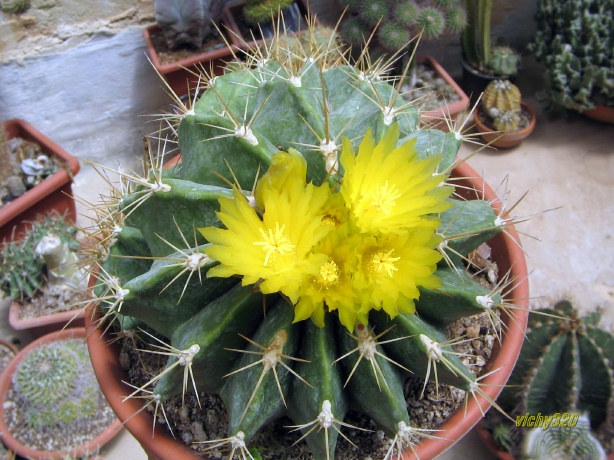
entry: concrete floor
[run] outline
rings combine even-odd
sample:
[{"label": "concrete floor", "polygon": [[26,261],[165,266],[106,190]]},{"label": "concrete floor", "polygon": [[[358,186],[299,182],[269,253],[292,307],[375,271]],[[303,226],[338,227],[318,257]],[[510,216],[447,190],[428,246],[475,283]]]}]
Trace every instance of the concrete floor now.
[{"label": "concrete floor", "polygon": [[[515,209],[514,216],[533,216],[517,229],[526,234],[522,238],[530,271],[531,307],[547,305],[564,297],[572,298],[577,306],[587,311],[602,305],[604,309],[603,324],[611,329],[614,324],[614,207],[611,200],[614,193],[614,125],[602,124],[574,114],[569,120],[550,120],[541,113],[533,94],[539,86],[541,68],[528,62],[518,83],[528,103],[538,113],[538,122],[534,134],[517,148],[506,151],[481,151],[468,161],[501,195],[510,191],[510,203],[529,193]],[[34,60],[0,65],[0,121],[15,117],[26,118],[81,160],[92,160],[112,166],[137,164],[135,157],[142,147],[141,135],[152,130],[142,115],[155,113],[167,106],[164,91],[145,58],[139,28],[131,28],[111,37],[96,37],[67,53],[43,56]],[[138,443],[125,431],[101,452],[109,460],[138,460],[147,458]],[[93,202],[99,193],[104,193],[105,185],[92,167],[82,162],[82,169],[75,179],[74,193]],[[483,460],[493,458],[472,433],[439,458]],[[0,307],[0,335],[11,338],[16,334],[6,324],[7,306],[5,301]],[[465,157],[475,151],[475,145],[463,145],[460,155]],[[89,67],[77,67],[83,61],[88,61]],[[86,206],[79,205],[81,213],[87,214]],[[22,341],[30,339],[22,334]],[[120,65],[117,70],[111,63]]]}]

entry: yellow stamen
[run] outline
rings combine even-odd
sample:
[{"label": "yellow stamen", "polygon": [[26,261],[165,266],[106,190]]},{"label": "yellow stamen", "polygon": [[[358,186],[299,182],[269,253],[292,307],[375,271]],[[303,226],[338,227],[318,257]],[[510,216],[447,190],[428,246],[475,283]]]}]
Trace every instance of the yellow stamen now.
[{"label": "yellow stamen", "polygon": [[329,259],[327,262],[320,267],[319,274],[317,280],[319,284],[322,288],[327,289],[339,283],[339,269],[337,265],[333,259]]},{"label": "yellow stamen", "polygon": [[281,255],[289,253],[293,251],[295,247],[285,235],[284,236],[285,225],[280,226],[276,222],[275,231],[269,228],[267,232],[261,228],[259,229],[264,241],[255,242],[252,244],[262,247],[266,254],[264,262],[264,267],[268,264],[270,257],[279,254]]},{"label": "yellow stamen", "polygon": [[385,275],[392,278],[394,272],[398,270],[394,263],[401,259],[398,257],[392,257],[393,249],[391,250],[387,252],[379,251],[374,254],[369,262],[368,269],[369,274],[376,279],[380,279]]},{"label": "yellow stamen", "polygon": [[391,187],[386,179],[385,184],[377,187],[377,189],[372,192],[370,196],[372,200],[370,206],[386,216],[390,215],[394,207],[396,201],[401,195],[394,183]]}]

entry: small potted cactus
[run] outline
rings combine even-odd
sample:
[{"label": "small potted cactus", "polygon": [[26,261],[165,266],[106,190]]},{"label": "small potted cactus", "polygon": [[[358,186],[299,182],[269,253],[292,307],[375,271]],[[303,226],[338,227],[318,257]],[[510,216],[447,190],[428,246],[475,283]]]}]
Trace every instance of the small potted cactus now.
[{"label": "small potted cactus", "polygon": [[9,323],[14,330],[27,330],[37,336],[66,327],[70,322],[74,326],[83,326],[84,289],[87,285],[88,275],[78,259],[78,251],[80,244],[76,239],[77,229],[62,216],[51,214],[32,223],[22,239],[4,243],[0,253],[0,288],[4,294],[12,300],[9,312]]},{"label": "small potted cactus", "polygon": [[538,61],[545,65],[545,89],[538,95],[546,111],[554,114],[568,109],[575,110],[600,121],[614,123],[614,50],[612,44],[614,37],[614,18],[611,13],[614,8],[614,0],[600,0],[559,2],[555,0],[539,0],[536,14],[537,30],[530,47]]},{"label": "small potted cactus", "polygon": [[[456,157],[462,137],[459,133],[420,128],[418,108],[404,101],[396,89],[381,76],[381,68],[351,65],[335,44],[304,46],[292,53],[282,48],[283,36],[254,51],[240,66],[211,80],[197,102],[169,119],[178,135],[182,159],[167,170],[150,150],[149,169],[140,177],[117,171],[124,184],[103,201],[108,211],[98,216],[93,237],[100,241],[91,313],[86,315],[91,361],[111,405],[152,457],[171,459],[195,458],[196,454],[252,457],[253,437],[277,418],[288,416],[316,458],[335,458],[337,439],[352,438],[353,427],[343,420],[350,409],[363,414],[388,436],[388,458],[414,453],[421,458],[433,458],[466,433],[483,415],[507,378],[523,340],[528,294],[526,265],[513,222],[494,193],[475,172]],[[427,432],[410,420],[404,388],[410,370],[427,379],[465,389],[467,399],[437,432]],[[470,371],[452,349],[445,332],[448,324],[470,315],[482,315],[490,325],[504,321],[490,360],[479,375]],[[187,445],[159,426],[151,436],[155,419],[166,417],[165,404],[186,404],[179,417],[197,414],[204,409],[186,406],[194,394],[197,399],[221,398],[227,411],[228,429],[220,438],[198,432],[203,439],[180,435]],[[169,360],[143,383],[133,384],[124,367],[140,359],[124,359],[123,348],[136,339],[140,351]],[[470,254],[484,243],[492,249],[492,278],[487,288],[474,279]],[[108,330],[126,338],[124,344],[108,342]],[[169,419],[166,423],[174,434],[179,427]]]},{"label": "small potted cactus", "polygon": [[[356,57],[366,46],[372,59],[385,55],[395,57],[387,65],[394,67],[393,74],[401,75],[408,59],[413,58],[401,91],[406,93],[408,98],[417,98],[420,94],[425,108],[420,112],[424,122],[439,129],[446,129],[444,118],[453,119],[465,110],[469,104],[469,98],[443,67],[431,56],[420,56],[416,59],[414,55],[417,42],[415,38],[420,35],[420,40],[435,40],[446,35],[458,33],[465,27],[466,21],[465,11],[460,0],[437,1],[433,0],[410,0],[390,2],[381,0],[373,0],[361,2],[343,0],[343,5],[348,8],[339,29],[341,37],[351,48]],[[443,80],[442,85],[445,89],[436,94],[436,89],[439,84],[427,75],[434,73],[435,79]]]},{"label": "small potted cactus", "polygon": [[525,458],[544,458],[544,453],[549,453],[549,458],[566,459],[597,459],[614,458],[614,367],[612,361],[614,354],[614,335],[599,327],[600,313],[580,314],[568,300],[559,301],[553,308],[540,309],[532,312],[527,330],[527,337],[515,368],[506,387],[497,400],[498,404],[513,417],[516,423],[490,412],[480,426],[480,432],[497,451],[500,459]]},{"label": "small potted cactus", "polygon": [[[0,242],[22,237],[30,222],[52,211],[65,215],[67,220],[74,222],[76,218],[76,211],[74,199],[72,195],[72,181],[80,168],[79,161],[25,120],[13,119],[4,122],[0,128],[0,157],[3,167],[1,176],[3,180],[1,185],[7,189],[0,210]],[[11,165],[15,165],[16,172],[12,173]]]},{"label": "small potted cactus", "polygon": [[0,379],[0,438],[11,450],[24,458],[44,460],[50,459],[79,458],[87,454],[95,453],[121,430],[122,426],[103,396],[89,361],[84,329],[73,328],[47,335],[34,341],[17,354]]},{"label": "small potted cactus", "polygon": [[473,113],[476,129],[481,135],[484,141],[493,147],[506,148],[514,147],[518,145],[533,132],[536,122],[535,115],[528,105],[521,101],[521,95],[518,87],[508,80],[493,80],[487,86],[480,102]]},{"label": "small potted cactus", "polygon": [[463,30],[461,37],[463,72],[463,88],[473,101],[477,99],[489,82],[496,79],[508,79],[513,80],[516,76],[520,60],[519,54],[509,46],[503,45],[491,46],[491,15],[493,0],[464,0],[467,20],[467,24]]},{"label": "small potted cactus", "polygon": [[235,58],[231,44],[231,37],[238,33],[230,28],[230,22],[225,11],[223,0],[204,1],[200,0],[156,0],[154,3],[156,24],[143,29],[143,34],[151,63],[173,91],[181,96],[198,90],[198,74],[204,70],[213,74],[220,73],[227,64]]}]

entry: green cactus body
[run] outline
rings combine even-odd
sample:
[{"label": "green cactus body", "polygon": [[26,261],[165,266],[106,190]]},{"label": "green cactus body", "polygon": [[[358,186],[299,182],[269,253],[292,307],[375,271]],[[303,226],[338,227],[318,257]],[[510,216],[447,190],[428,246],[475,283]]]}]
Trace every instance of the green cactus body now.
[{"label": "green cactus body", "polygon": [[256,25],[260,23],[264,23],[270,21],[277,16],[280,11],[292,5],[293,0],[248,0],[243,10],[245,19],[249,24]]},{"label": "green cactus body", "polygon": [[520,59],[518,55],[512,48],[505,46],[496,46],[491,49],[491,55],[488,64],[489,68],[497,75],[505,77],[516,75]]},{"label": "green cactus body", "polygon": [[592,314],[581,317],[569,301],[561,301],[552,309],[543,309],[536,312],[554,316],[531,315],[527,332],[527,337],[515,368],[506,387],[498,399],[499,404],[511,414],[550,415],[568,413],[580,413],[580,420],[575,427],[554,427],[546,429],[540,427],[535,429],[543,433],[526,434],[525,447],[534,453],[546,447],[549,452],[571,451],[572,445],[594,453],[587,456],[573,455],[566,458],[602,458],[603,450],[596,441],[593,433],[603,433],[603,439],[610,439],[614,424],[614,372],[610,358],[614,355],[614,336],[597,326],[599,315]]},{"label": "green cactus body", "polygon": [[[154,172],[112,209],[113,213],[124,211],[123,228],[114,234],[95,291],[107,319],[116,318],[120,325],[140,325],[164,342],[169,361],[162,375],[152,379],[149,386],[156,401],[195,390],[220,393],[229,412],[229,441],[235,449],[246,449],[245,444],[266,423],[286,413],[302,431],[317,458],[333,457],[336,440],[346,412],[352,407],[366,413],[403,447],[412,429],[403,394],[403,384],[412,371],[425,374],[437,365],[439,379],[476,392],[476,379],[452,353],[446,364],[429,356],[429,350],[445,340],[445,327],[460,316],[485,312],[497,306],[502,298],[482,287],[465,273],[462,258],[501,230],[502,222],[487,202],[449,198],[452,188],[444,184],[461,143],[454,133],[420,129],[417,109],[407,105],[393,87],[369,69],[360,69],[340,59],[337,50],[303,47],[302,65],[274,44],[238,68],[210,80],[192,109],[182,116],[178,129],[181,162],[160,175]],[[392,277],[413,270],[421,274],[416,280],[388,286]],[[405,247],[421,255],[419,265],[404,264]],[[363,185],[378,178],[369,201],[364,201]],[[393,181],[395,174],[412,164],[420,165]],[[245,244],[239,251],[223,245]],[[269,221],[274,214],[290,220]],[[417,192],[416,199],[397,198]],[[389,286],[398,294],[391,298]]]}]

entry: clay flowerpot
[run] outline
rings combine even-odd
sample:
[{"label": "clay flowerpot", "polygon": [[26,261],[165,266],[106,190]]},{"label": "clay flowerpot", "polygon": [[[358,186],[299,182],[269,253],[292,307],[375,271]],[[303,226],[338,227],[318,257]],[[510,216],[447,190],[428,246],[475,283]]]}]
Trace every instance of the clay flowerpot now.
[{"label": "clay flowerpot", "polygon": [[76,218],[76,209],[71,186],[73,178],[78,172],[80,168],[78,160],[27,122],[19,119],[14,119],[5,122],[2,126],[5,141],[17,137],[40,144],[42,152],[49,156],[61,160],[66,166],[48,177],[21,196],[0,208],[0,242],[12,237],[20,238],[27,228],[29,222],[36,220],[37,216],[47,214],[54,210],[59,214],[65,216],[68,221],[74,223]]},{"label": "clay flowerpot", "polygon": [[23,305],[19,301],[13,300],[9,310],[9,324],[13,329],[18,331],[27,330],[36,337],[40,337],[51,332],[58,331],[66,327],[77,328],[84,327],[85,323],[84,319],[85,313],[84,308],[79,309],[54,313],[36,317],[22,318]]},{"label": "clay flowerpot", "polygon": [[[178,59],[169,63],[164,63],[154,45],[156,35],[162,37],[162,29],[156,25],[150,26],[143,30],[143,35],[146,45],[149,58],[153,66],[177,95],[182,97],[195,89],[198,82],[198,76],[203,70],[217,75],[221,73],[228,62],[235,58],[234,51],[235,47],[230,46],[230,37],[235,35],[236,31],[232,29],[225,9],[219,26],[219,30],[224,39],[218,48],[205,52]],[[226,35],[227,27],[229,30]]]},{"label": "clay flowerpot", "polygon": [[477,107],[473,114],[476,131],[480,133],[483,141],[491,146],[499,148],[510,148],[518,145],[533,132],[536,122],[536,116],[529,106],[521,102],[522,112],[529,117],[529,124],[525,127],[519,130],[507,133],[503,133],[490,128],[486,124],[479,107]]},{"label": "clay flowerpot", "polygon": [[419,113],[422,124],[427,123],[430,127],[447,132],[449,130],[444,118],[455,120],[457,116],[465,110],[469,104],[469,98],[461,88],[443,67],[433,58],[429,56],[420,56],[418,59],[418,65],[424,65],[431,68],[437,76],[443,79],[447,85],[451,87],[458,96],[460,100],[446,104],[437,108]]},{"label": "clay flowerpot", "polygon": [[608,123],[614,123],[614,107],[610,106],[603,105],[599,105],[595,107],[595,108],[583,111],[582,114],[592,119],[603,122]]},{"label": "clay flowerpot", "polygon": [[97,436],[87,442],[75,447],[69,451],[41,451],[32,449],[22,444],[9,430],[6,422],[5,407],[7,393],[12,384],[13,376],[19,363],[34,349],[53,342],[73,338],[85,340],[86,332],[84,328],[73,329],[75,328],[47,335],[36,340],[20,351],[12,361],[0,380],[0,436],[7,447],[20,456],[30,459],[64,459],[68,455],[72,458],[78,458],[88,453],[96,452],[102,446],[110,441],[123,428],[121,423],[117,418]]},{"label": "clay flowerpot", "polygon": [[[96,320],[100,318],[100,309],[92,302],[86,315],[86,328],[88,332],[88,345],[94,368],[107,399],[127,428],[142,445],[151,458],[174,460],[192,460],[200,458],[179,440],[174,439],[169,431],[158,428],[152,438],[153,416],[147,411],[140,411],[143,401],[138,399],[123,400],[134,390],[122,381],[128,381],[128,377],[119,362],[119,343],[110,343],[101,329],[96,327]],[[519,308],[513,309],[510,317],[503,313],[502,318],[506,325],[502,344],[496,342],[490,359],[484,368],[483,374],[497,370],[480,381],[490,401],[496,398],[509,378],[523,343],[528,314],[528,286],[526,261],[517,234],[512,226],[508,227],[490,241],[493,257],[501,273],[509,273],[509,280],[516,280],[507,295],[517,303]],[[462,406],[435,433],[438,439],[425,439],[415,448],[415,454],[422,460],[431,459],[450,447],[470,430],[482,418],[482,414],[491,406],[488,400],[481,395],[474,399],[470,397],[466,407]],[[467,199],[475,199],[476,193],[492,204],[498,215],[501,211],[501,204],[493,191],[471,167],[463,163],[457,166],[453,174],[457,192]],[[416,458],[409,450],[405,454],[404,459]]]}]

